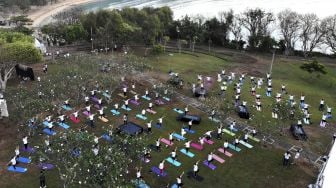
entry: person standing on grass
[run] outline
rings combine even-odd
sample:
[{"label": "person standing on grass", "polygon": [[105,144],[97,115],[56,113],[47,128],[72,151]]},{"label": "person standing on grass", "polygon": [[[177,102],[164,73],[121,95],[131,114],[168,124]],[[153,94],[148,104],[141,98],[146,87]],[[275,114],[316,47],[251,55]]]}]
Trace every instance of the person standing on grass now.
[{"label": "person standing on grass", "polygon": [[157,123],[160,128],[161,128],[163,121],[164,116],[163,118],[163,116],[158,119],[158,123]]},{"label": "person standing on grass", "polygon": [[43,170],[41,170],[40,173],[39,180],[40,184],[40,188],[46,188],[46,184],[45,175]]},{"label": "person standing on grass", "polygon": [[221,139],[222,129],[222,123],[219,127],[218,125],[217,132],[217,139]]},{"label": "person standing on grass", "polygon": [[284,155],[283,162],[283,166],[288,166],[289,164],[289,162],[291,155],[289,151],[287,151]]},{"label": "person standing on grass", "polygon": [[139,184],[143,177],[141,175],[141,167],[139,168],[136,167],[136,177],[138,184]]},{"label": "person standing on grass", "polygon": [[123,90],[123,96],[126,97],[127,95],[127,87],[123,87],[122,92]]},{"label": "person standing on grass", "polygon": [[160,162],[159,165],[160,174],[163,175],[164,170],[164,166],[165,160],[164,160]]},{"label": "person standing on grass", "polygon": [[283,83],[281,87],[281,91],[283,94],[287,94],[286,87]]},{"label": "person standing on grass", "polygon": [[149,98],[149,92],[147,88],[145,91],[145,97],[148,98]]},{"label": "person standing on grass", "polygon": [[245,133],[244,138],[243,140],[245,140],[243,141],[247,143],[248,141],[248,137],[249,137],[248,133]]},{"label": "person standing on grass", "polygon": [[129,99],[125,100],[124,99],[124,103],[125,109],[128,109]]},{"label": "person standing on grass", "polygon": [[151,112],[153,108],[153,103],[151,102],[150,101],[148,108]]},{"label": "person standing on grass", "polygon": [[171,133],[173,132],[169,133],[169,140],[170,144],[173,144],[173,133]]},{"label": "person standing on grass", "polygon": [[85,105],[89,105],[89,97],[87,96],[86,95],[84,99],[85,101]]},{"label": "person standing on grass", "polygon": [[114,108],[116,112],[118,112],[119,104],[117,102],[115,105],[114,103]]},{"label": "person standing on grass", "polygon": [[89,114],[91,114],[90,109],[91,111],[91,105],[89,105],[85,107],[87,114],[91,115]]},{"label": "person standing on grass", "polygon": [[138,94],[135,94],[134,97],[135,102],[138,102],[139,99]]},{"label": "person standing on grass", "polygon": [[319,111],[324,111],[324,103],[325,103],[324,99],[322,99],[320,100]]},{"label": "person standing on grass", "polygon": [[156,141],[156,145],[154,146],[156,146],[156,150],[159,151],[161,151],[161,146],[160,139],[162,138],[158,138]]},{"label": "person standing on grass", "polygon": [[331,115],[332,108],[331,108],[327,106],[327,118],[330,118],[328,119],[332,118],[332,113]]},{"label": "person standing on grass", "polygon": [[236,137],[234,141],[235,150],[236,148],[237,150],[237,146],[239,145],[239,139]]},{"label": "person standing on grass", "polygon": [[203,137],[199,137],[199,142],[201,145],[203,149],[204,142],[204,138]]},{"label": "person standing on grass", "polygon": [[209,140],[211,139],[211,135],[212,131],[208,130],[210,131],[208,131],[204,134],[206,139]]},{"label": "person standing on grass", "polygon": [[144,118],[145,117],[146,111],[144,108],[141,112],[141,114]]},{"label": "person standing on grass", "polygon": [[192,125],[192,121],[194,120],[190,120],[188,123],[188,129],[190,132]]},{"label": "person standing on grass", "polygon": [[93,129],[95,127],[94,122],[94,118],[95,114],[90,114],[88,118],[90,122],[90,125]]},{"label": "person standing on grass", "polygon": [[152,123],[152,119],[151,121],[147,123],[147,131],[148,133],[152,133],[151,129]]},{"label": "person standing on grass", "polygon": [[186,133],[185,128],[183,126],[181,129],[181,135],[183,138]]},{"label": "person standing on grass", "polygon": [[295,154],[293,163],[291,164],[297,164],[298,161],[300,156],[300,150],[298,149]]},{"label": "person standing on grass", "polygon": [[227,152],[229,144],[228,140],[226,140],[223,145],[224,154]]},{"label": "person standing on grass", "polygon": [[216,114],[216,111],[213,109],[211,112],[210,116],[212,120],[213,120]]},{"label": "person standing on grass", "polygon": [[20,156],[20,152],[19,147],[18,145],[15,149],[15,154],[16,158],[19,158]]},{"label": "person standing on grass", "polygon": [[69,108],[70,108],[69,100],[71,99],[68,99],[64,101],[64,105]]},{"label": "person standing on grass", "polygon": [[182,177],[184,173],[183,171],[182,174],[177,177],[177,187],[180,188],[181,188],[183,184],[182,181]]},{"label": "person standing on grass", "polygon": [[301,95],[300,98],[300,104],[301,108],[302,108],[305,102],[305,95]]},{"label": "person standing on grass", "polygon": [[197,177],[199,172],[199,168],[198,165],[199,161],[198,160],[195,164],[194,162],[193,169],[193,173],[194,177]]},{"label": "person standing on grass", "polygon": [[123,119],[124,125],[126,125],[128,121],[128,114],[124,114]]},{"label": "person standing on grass", "polygon": [[61,124],[64,124],[65,122],[65,115],[62,115],[58,117]]},{"label": "person standing on grass", "polygon": [[104,107],[102,107],[102,108],[98,110],[99,114],[99,116],[101,119],[105,116],[104,111]]},{"label": "person standing on grass", "polygon": [[324,114],[322,114],[322,118],[320,124],[321,127],[325,127],[326,125],[326,120],[327,116]]}]

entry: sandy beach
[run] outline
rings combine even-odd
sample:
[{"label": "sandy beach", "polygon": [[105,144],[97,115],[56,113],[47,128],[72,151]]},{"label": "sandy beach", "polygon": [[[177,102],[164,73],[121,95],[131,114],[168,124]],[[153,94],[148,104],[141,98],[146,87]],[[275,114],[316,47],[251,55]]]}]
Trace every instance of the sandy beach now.
[{"label": "sandy beach", "polygon": [[29,11],[28,16],[29,18],[33,20],[33,22],[32,27],[36,27],[40,26],[43,21],[44,20],[49,17],[58,13],[64,10],[73,6],[90,2],[95,0],[61,0],[61,1],[55,4],[45,6],[36,8]]}]

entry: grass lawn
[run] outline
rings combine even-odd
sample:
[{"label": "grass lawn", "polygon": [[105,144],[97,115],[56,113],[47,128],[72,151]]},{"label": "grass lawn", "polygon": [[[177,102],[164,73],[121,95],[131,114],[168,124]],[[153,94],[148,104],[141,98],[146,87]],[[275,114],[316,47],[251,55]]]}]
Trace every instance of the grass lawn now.
[{"label": "grass lawn", "polygon": [[[250,141],[254,148],[250,149],[240,145],[242,151],[238,153],[231,150],[233,155],[230,159],[216,150],[222,146],[225,139],[232,141],[233,137],[224,134],[221,140],[214,139],[215,145],[206,145],[203,151],[190,150],[196,157],[190,158],[177,151],[178,160],[183,164],[179,167],[175,167],[166,162],[168,177],[160,178],[149,172],[151,166],[158,166],[159,162],[168,157],[171,151],[176,147],[180,148],[184,147],[184,142],[174,141],[174,147],[164,147],[161,152],[152,151],[152,159],[150,163],[144,165],[140,160],[134,165],[143,167],[142,175],[147,183],[152,187],[163,187],[176,181],[176,177],[183,171],[187,172],[191,170],[193,163],[199,160],[200,175],[205,179],[201,182],[197,182],[184,176],[183,181],[186,187],[304,187],[313,182],[316,175],[315,168],[301,160],[298,165],[293,165],[287,168],[282,167],[282,158],[284,150],[267,145]],[[313,124],[306,127],[310,139],[306,142],[299,142],[293,139],[289,133],[281,138],[292,144],[298,145],[318,153],[323,153],[330,140],[330,136],[333,132],[331,127],[323,129],[317,126],[322,114],[317,110],[320,98],[324,98],[327,104],[336,104],[336,98],[331,96],[335,91],[336,71],[335,67],[327,67],[328,73],[317,79],[299,69],[299,62],[291,62],[280,60],[273,65],[273,81],[275,90],[280,90],[280,84],[285,83],[289,92],[294,94],[297,101],[301,92],[305,93],[307,101],[311,106]],[[236,66],[234,62],[229,62],[210,56],[199,54],[197,56],[174,54],[173,56],[165,55],[145,59],[153,68],[152,72],[165,75],[170,70],[177,72],[188,82],[195,82],[197,74],[208,75],[216,78],[218,72],[222,69],[229,70],[231,66]],[[171,109],[175,107],[182,109],[186,106],[180,101],[174,100],[170,103],[162,106],[155,106],[154,110],[158,112],[156,115],[146,114],[155,124],[160,116],[165,115],[163,129],[152,128],[153,133],[147,136],[150,144],[155,144],[155,140],[160,137],[167,138],[170,132],[180,133],[182,123],[175,120],[177,113]],[[252,119],[245,122],[255,127],[262,132],[266,131],[278,138],[280,124],[271,118],[270,104],[274,98],[266,98],[264,88],[256,91],[261,94],[264,105],[263,114],[250,107],[250,113],[254,115]],[[36,187],[38,182],[38,170],[30,164],[28,173],[22,174],[14,174],[1,170],[0,187]],[[195,134],[187,134],[188,140],[196,140],[208,130],[216,129],[217,124],[210,121],[207,117],[208,115],[196,109],[190,108],[190,114],[200,115],[202,119],[201,125],[194,125]],[[122,123],[122,118],[113,116],[109,111],[115,102],[121,102],[122,98],[116,95],[121,91],[120,89],[113,93],[113,103],[108,105],[106,112],[109,123],[104,123],[97,119],[97,129],[86,128],[99,136],[103,133],[101,127],[111,125],[115,127]],[[223,165],[214,160],[217,169],[213,171],[203,165],[202,161],[206,159],[208,153],[215,150],[216,154],[225,159]],[[148,106],[148,101],[141,99],[141,106],[129,105],[133,109],[129,114],[130,120],[144,127],[147,121],[136,119],[135,115]],[[54,170],[47,173],[47,179],[48,187],[61,187],[57,172]],[[250,105],[254,104],[254,99],[249,93],[250,84],[247,78],[242,90],[242,98]],[[6,147],[1,156],[2,162],[8,159],[14,150],[15,142],[11,147]],[[229,85],[225,100],[227,104],[232,104],[233,86]],[[217,97],[219,87],[215,82],[209,96]],[[137,86],[137,92],[143,95],[145,87],[149,85]],[[62,67],[62,64],[50,65],[50,70],[56,70]],[[191,97],[190,88],[185,87],[181,92]],[[80,127],[67,120],[72,129],[76,129]],[[43,137],[36,137],[32,144],[42,141]],[[52,76],[55,72],[51,71],[48,76]],[[22,140],[17,136],[17,143]],[[238,136],[244,134],[239,131]],[[130,176],[135,178],[135,173]],[[335,123],[334,119],[331,123]]]}]

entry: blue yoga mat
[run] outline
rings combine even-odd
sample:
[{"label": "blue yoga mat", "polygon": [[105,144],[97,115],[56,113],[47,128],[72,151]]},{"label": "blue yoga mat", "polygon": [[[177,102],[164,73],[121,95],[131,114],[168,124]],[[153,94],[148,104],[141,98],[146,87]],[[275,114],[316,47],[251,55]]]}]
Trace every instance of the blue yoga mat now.
[{"label": "blue yoga mat", "polygon": [[46,121],[44,121],[43,124],[45,127],[48,127],[49,123]]},{"label": "blue yoga mat", "polygon": [[111,111],[113,115],[119,115],[120,113],[121,112],[114,110],[116,109],[112,109]]},{"label": "blue yoga mat", "polygon": [[239,152],[242,150],[238,147],[235,147],[233,144],[229,143],[229,148],[235,151]]},{"label": "blue yoga mat", "polygon": [[174,184],[170,187],[173,188],[178,188],[178,185],[176,184]]},{"label": "blue yoga mat", "polygon": [[109,142],[113,141],[112,140],[112,139],[108,134],[104,134],[103,133],[102,138]]},{"label": "blue yoga mat", "polygon": [[162,175],[160,172],[160,169],[158,167],[154,166],[151,168],[152,172],[153,172],[159,176],[164,177],[168,175],[166,171],[163,171]]},{"label": "blue yoga mat", "polygon": [[26,163],[26,164],[31,162],[31,159],[24,157],[19,156],[21,157],[17,158],[17,161],[22,163]]},{"label": "blue yoga mat", "polygon": [[167,161],[175,166],[179,167],[180,165],[181,167],[181,163],[179,161],[175,160],[174,160],[170,157],[165,160]]},{"label": "blue yoga mat", "polygon": [[121,108],[127,111],[131,111],[131,108],[127,107],[127,109],[124,104]]},{"label": "blue yoga mat", "polygon": [[163,129],[163,125],[160,126],[159,124],[155,124],[154,126],[159,129]]},{"label": "blue yoga mat", "polygon": [[51,136],[56,134],[56,132],[52,130],[51,132],[48,128],[44,128],[46,129],[43,129],[43,132],[48,135],[52,135]]},{"label": "blue yoga mat", "polygon": [[108,98],[112,98],[110,97],[112,96],[104,92],[103,95],[104,96]]},{"label": "blue yoga mat", "polygon": [[63,105],[62,108],[66,110],[67,111],[73,110],[72,109],[72,108],[65,105]]},{"label": "blue yoga mat", "polygon": [[185,140],[186,138],[176,133],[173,133],[173,136],[179,140]]},{"label": "blue yoga mat", "polygon": [[58,125],[65,129],[68,129],[70,126],[65,123],[58,123]]},{"label": "blue yoga mat", "polygon": [[177,108],[174,108],[173,110],[178,113],[180,114],[184,114],[184,111],[181,110]]},{"label": "blue yoga mat", "polygon": [[147,120],[147,117],[140,114],[137,114],[136,117],[143,120]]},{"label": "blue yoga mat", "polygon": [[195,134],[196,131],[191,129],[189,130],[186,126],[184,129],[187,133],[191,134]]},{"label": "blue yoga mat", "polygon": [[169,101],[170,101],[170,98],[166,97],[163,97],[164,100]]},{"label": "blue yoga mat", "polygon": [[[234,127],[233,127],[232,131],[234,132],[238,132],[238,129]],[[232,130],[230,128],[229,126],[229,130]]]},{"label": "blue yoga mat", "polygon": [[194,154],[193,153],[189,151],[190,152],[186,152],[185,148],[181,148],[183,149],[180,149],[180,152],[192,158],[193,157],[196,155]]},{"label": "blue yoga mat", "polygon": [[7,171],[16,172],[23,173],[27,172],[27,168],[21,167],[16,166],[15,170],[13,166],[9,166],[7,169],[9,170]]},{"label": "blue yoga mat", "polygon": [[150,100],[152,99],[148,97],[147,97],[144,95],[141,97],[144,98],[144,99],[149,101]]}]

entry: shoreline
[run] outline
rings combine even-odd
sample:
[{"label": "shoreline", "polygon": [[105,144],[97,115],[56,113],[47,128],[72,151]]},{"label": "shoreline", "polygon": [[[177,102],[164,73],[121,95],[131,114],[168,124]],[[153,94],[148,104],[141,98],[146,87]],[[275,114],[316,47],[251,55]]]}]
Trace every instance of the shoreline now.
[{"label": "shoreline", "polygon": [[33,20],[31,27],[40,27],[42,23],[53,15],[54,15],[65,10],[74,6],[76,6],[80,5],[94,1],[95,0],[64,0],[60,2],[55,4],[38,7],[37,9],[33,9],[28,12],[28,17]]}]

